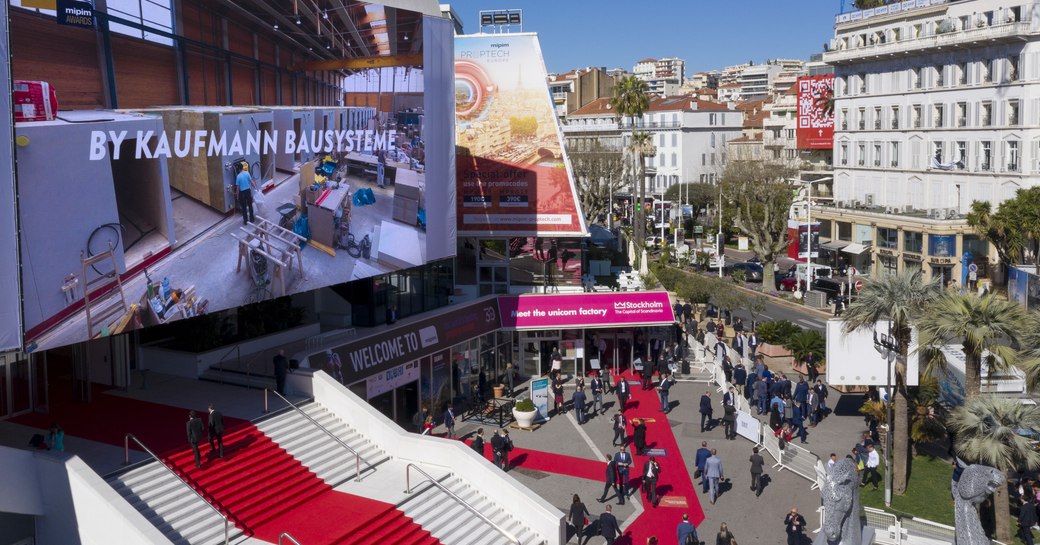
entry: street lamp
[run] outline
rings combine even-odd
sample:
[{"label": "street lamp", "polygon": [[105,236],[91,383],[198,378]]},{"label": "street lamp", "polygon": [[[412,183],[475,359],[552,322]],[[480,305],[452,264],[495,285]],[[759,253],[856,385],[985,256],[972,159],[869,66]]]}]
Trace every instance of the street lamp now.
[{"label": "street lamp", "polygon": [[812,287],[813,272],[812,265],[812,251],[813,247],[812,238],[812,224],[811,220],[812,190],[813,185],[822,182],[832,181],[834,177],[826,177],[815,180],[800,180],[798,181],[808,187],[807,194],[806,217],[807,247],[806,252],[807,256],[806,279],[806,291],[811,291]]},{"label": "street lamp", "polygon": [[893,362],[899,358],[899,344],[892,335],[892,323],[889,322],[889,334],[879,334],[874,330],[874,347],[884,358],[886,362],[886,394],[888,398],[886,405],[886,412],[887,428],[885,452],[886,456],[885,489],[884,498],[886,507],[890,507],[892,498],[893,424],[893,412],[894,399],[892,381],[892,374]]}]

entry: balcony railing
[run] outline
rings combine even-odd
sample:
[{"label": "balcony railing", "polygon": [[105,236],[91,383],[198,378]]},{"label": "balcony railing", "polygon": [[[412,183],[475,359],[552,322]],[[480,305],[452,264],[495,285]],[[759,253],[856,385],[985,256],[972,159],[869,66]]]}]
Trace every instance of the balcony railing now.
[{"label": "balcony railing", "polygon": [[[636,129],[657,128],[680,128],[683,124],[678,121],[636,121],[634,125]],[[631,129],[633,125],[630,121],[623,121],[618,125],[623,129]]]},{"label": "balcony railing", "polygon": [[1021,21],[978,28],[973,28],[926,36],[839,50],[834,48],[835,39],[831,46],[832,50],[823,53],[824,62],[832,63],[863,58],[897,54],[915,50],[936,50],[969,42],[976,42],[1018,39],[1019,37],[1037,34],[1031,27],[1030,17],[1027,13]]},{"label": "balcony railing", "polygon": [[593,124],[570,123],[562,125],[563,133],[595,132],[593,131],[619,131],[619,123],[599,123]]}]

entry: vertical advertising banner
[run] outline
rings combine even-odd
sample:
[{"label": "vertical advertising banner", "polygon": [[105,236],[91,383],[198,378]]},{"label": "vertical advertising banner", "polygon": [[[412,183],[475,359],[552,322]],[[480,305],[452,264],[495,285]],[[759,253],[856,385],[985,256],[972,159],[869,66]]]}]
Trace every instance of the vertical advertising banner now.
[{"label": "vertical advertising banner", "polygon": [[535,379],[531,381],[531,399],[538,413],[535,420],[542,423],[548,419],[548,403],[549,381],[546,377],[541,379]]},{"label": "vertical advertising banner", "polygon": [[460,36],[455,40],[456,158],[458,231],[460,235],[501,236],[540,236],[567,235],[586,236],[587,229],[577,198],[573,176],[562,145],[562,138],[546,83],[547,76],[537,36],[532,34]]},{"label": "vertical advertising banner", "polygon": [[834,122],[833,101],[833,75],[800,77],[797,81],[798,90],[797,145],[798,149],[831,149],[833,145]]},{"label": "vertical advertising banner", "polygon": [[799,225],[798,230],[799,235],[798,242],[798,256],[801,260],[811,257],[816,259],[819,255],[819,249],[820,227],[820,223],[813,223],[811,231],[811,242],[810,239],[810,232],[809,225],[803,224]]}]

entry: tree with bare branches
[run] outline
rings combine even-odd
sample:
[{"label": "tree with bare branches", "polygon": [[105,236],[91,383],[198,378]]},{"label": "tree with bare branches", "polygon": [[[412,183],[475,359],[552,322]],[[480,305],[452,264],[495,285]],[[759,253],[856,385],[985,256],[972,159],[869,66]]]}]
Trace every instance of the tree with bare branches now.
[{"label": "tree with bare branches", "polygon": [[794,173],[789,169],[780,166],[759,161],[735,161],[728,164],[722,176],[722,195],[725,202],[723,209],[724,221],[728,220],[749,239],[750,247],[762,262],[763,270],[762,290],[772,290],[775,284],[773,265],[785,252],[789,243],[787,236],[787,222],[795,188],[788,180]]}]

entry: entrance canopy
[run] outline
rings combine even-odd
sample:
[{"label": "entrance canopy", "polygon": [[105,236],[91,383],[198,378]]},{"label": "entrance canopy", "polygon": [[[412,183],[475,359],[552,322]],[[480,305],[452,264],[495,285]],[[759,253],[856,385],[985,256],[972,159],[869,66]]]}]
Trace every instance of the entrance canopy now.
[{"label": "entrance canopy", "polygon": [[502,327],[519,330],[573,328],[599,328],[625,326],[671,325],[675,319],[667,292],[612,292],[606,293],[556,294],[539,294],[512,296],[500,296],[498,301]]},{"label": "entrance canopy", "polygon": [[823,249],[831,251],[839,251],[851,244],[851,242],[838,240],[827,242],[821,245]]},{"label": "entrance canopy", "polygon": [[868,249],[864,245],[857,243],[852,243],[842,249],[843,252],[854,255],[858,255],[862,253]]}]

